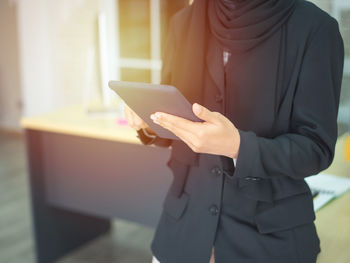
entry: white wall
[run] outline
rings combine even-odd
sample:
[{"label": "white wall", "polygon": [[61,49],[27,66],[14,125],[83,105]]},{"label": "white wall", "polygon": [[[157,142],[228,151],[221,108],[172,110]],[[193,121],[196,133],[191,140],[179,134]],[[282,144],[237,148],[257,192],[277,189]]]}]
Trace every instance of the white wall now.
[{"label": "white wall", "polygon": [[96,62],[87,77],[87,65],[89,50],[97,48],[97,26],[98,0],[18,0],[18,21],[20,61],[23,103],[23,115],[28,116],[45,113],[54,109],[68,105],[82,103],[87,92],[87,79],[91,79],[90,84],[98,88],[98,70]]},{"label": "white wall", "polygon": [[48,22],[47,0],[20,0],[18,3],[18,22],[19,42],[20,60],[21,80],[23,104],[23,111],[24,115],[31,115],[41,113],[51,109],[53,101],[52,71],[51,56]]},{"label": "white wall", "polygon": [[18,123],[21,113],[21,96],[19,76],[18,47],[17,44],[18,43],[17,36],[17,23],[15,6],[10,4],[7,0],[0,0],[0,128],[11,129],[15,129],[19,127]]}]

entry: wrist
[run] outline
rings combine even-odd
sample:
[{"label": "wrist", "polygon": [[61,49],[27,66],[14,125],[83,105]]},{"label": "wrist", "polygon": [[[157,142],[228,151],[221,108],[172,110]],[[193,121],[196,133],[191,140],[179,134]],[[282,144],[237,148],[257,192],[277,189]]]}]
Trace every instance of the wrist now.
[{"label": "wrist", "polygon": [[234,150],[233,158],[237,159],[238,158],[240,143],[240,135],[237,130],[237,137],[235,145]]},{"label": "wrist", "polygon": [[233,145],[230,149],[230,153],[227,155],[231,158],[237,159],[238,158],[240,143],[240,135],[237,128],[235,131],[233,135],[232,142],[233,140]]},{"label": "wrist", "polygon": [[147,145],[151,144],[156,140],[156,136],[150,135],[148,135],[145,129],[146,128],[142,128],[138,130],[137,131],[138,135],[137,136],[140,140],[143,143],[141,144]]},{"label": "wrist", "polygon": [[149,127],[144,127],[146,128],[142,128],[146,134],[146,135],[150,136],[154,137],[152,136],[156,136],[156,133]]}]

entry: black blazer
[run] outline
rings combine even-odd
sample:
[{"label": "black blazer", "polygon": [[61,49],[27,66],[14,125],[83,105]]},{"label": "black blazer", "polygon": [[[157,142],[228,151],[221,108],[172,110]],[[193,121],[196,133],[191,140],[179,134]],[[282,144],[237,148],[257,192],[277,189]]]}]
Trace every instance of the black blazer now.
[{"label": "black blazer", "polygon": [[[315,218],[310,190],[304,180],[305,177],[316,174],[327,168],[333,161],[337,132],[337,119],[344,59],[344,48],[337,21],[326,13],[308,1],[299,1],[298,6],[286,24],[285,31],[286,50],[282,51],[287,61],[281,70],[282,82],[277,91],[265,86],[262,75],[259,87],[240,94],[239,101],[235,101],[237,96],[230,91],[225,95],[229,109],[227,116],[238,128],[241,138],[240,147],[236,167],[232,167],[232,159],[204,154],[200,154],[200,159],[185,160],[182,150],[183,142],[160,138],[148,139],[142,131],[137,131],[142,143],[172,148],[171,156],[167,164],[173,172],[174,179],[164,203],[164,210],[156,231],[152,246],[152,251],[162,263],[183,262],[208,262],[211,248],[215,242],[216,263],[235,262],[314,262],[320,250],[318,237],[313,222]],[[229,181],[233,186],[227,190],[226,196],[232,196],[250,211],[248,216],[238,225],[235,233],[228,234],[233,225],[222,216],[221,222],[219,215],[224,211],[225,195],[222,188],[218,193],[208,193],[213,184]],[[175,44],[187,22],[189,6],[176,14],[172,19],[169,40],[163,62],[162,83],[171,84],[171,56],[176,48]],[[248,242],[239,251],[246,249],[246,254],[239,253],[233,239],[242,233],[242,242]],[[251,118],[240,119],[230,113],[243,111]],[[277,255],[270,251],[280,251],[294,246],[293,252]],[[195,207],[208,206],[208,214]],[[256,231],[245,232],[243,225],[249,226]],[[284,240],[288,240],[285,247],[281,247],[277,244]],[[223,176],[210,179],[213,173]],[[232,199],[226,206],[233,209]],[[264,67],[263,62],[258,62],[256,67]],[[232,241],[231,247],[227,245],[228,240]],[[218,227],[219,223],[228,228]],[[255,106],[248,109],[247,104]],[[213,216],[218,217],[217,221],[213,220]],[[203,181],[195,181],[202,177]],[[202,188],[200,193],[196,188]],[[203,223],[203,228],[197,227]],[[269,240],[274,238],[276,242]],[[261,239],[261,243],[255,243]]]}]

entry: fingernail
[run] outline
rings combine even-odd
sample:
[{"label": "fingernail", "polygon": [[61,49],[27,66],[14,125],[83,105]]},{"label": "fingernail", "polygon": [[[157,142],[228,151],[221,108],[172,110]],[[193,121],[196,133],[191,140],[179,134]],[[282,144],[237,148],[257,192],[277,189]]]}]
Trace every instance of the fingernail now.
[{"label": "fingernail", "polygon": [[195,103],[194,106],[194,110],[196,114],[200,114],[202,109],[202,108],[199,104]]}]

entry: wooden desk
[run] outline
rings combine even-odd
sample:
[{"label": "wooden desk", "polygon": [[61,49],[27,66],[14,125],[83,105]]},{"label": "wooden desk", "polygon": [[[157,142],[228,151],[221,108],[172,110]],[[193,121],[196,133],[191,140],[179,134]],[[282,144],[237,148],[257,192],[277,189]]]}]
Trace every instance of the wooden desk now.
[{"label": "wooden desk", "polygon": [[38,262],[45,263],[54,261],[77,247],[109,230],[110,226],[110,218],[120,218],[150,226],[155,228],[160,216],[162,203],[172,179],[171,170],[165,165],[170,155],[170,148],[164,148],[153,146],[144,146],[136,136],[137,132],[127,126],[118,126],[115,118],[111,119],[93,118],[87,116],[81,106],[74,106],[36,117],[22,119],[21,124],[25,129],[30,177],[32,212],[37,256]]},{"label": "wooden desk", "polygon": [[[349,247],[350,243],[350,194],[349,192],[338,198],[316,212],[316,221],[315,221],[317,229],[321,242],[321,253],[319,254],[317,263],[327,263],[331,262],[342,263],[350,263],[350,251]],[[322,172],[340,176],[349,177],[350,179],[350,162],[345,160],[345,148],[344,146],[346,138],[350,135],[348,133],[338,138],[336,146],[336,151],[334,160],[331,166]]]},{"label": "wooden desk", "polygon": [[[23,119],[21,123],[26,132],[29,163],[34,226],[38,263],[51,262],[85,242],[109,230],[109,218],[117,217],[152,226],[157,223],[161,210],[161,205],[172,176],[165,164],[171,151],[153,146],[144,147],[136,137],[136,132],[128,127],[117,126],[114,119],[91,118],[86,115],[80,105],[59,110],[46,115]],[[348,247],[350,243],[350,192],[327,205],[316,213],[316,227],[321,240],[321,252],[317,263],[350,263],[350,251]],[[345,162],[344,151],[345,135],[338,139],[335,158],[332,164],[325,172],[342,176],[350,176],[350,163]],[[136,197],[134,193],[139,193]]]}]

